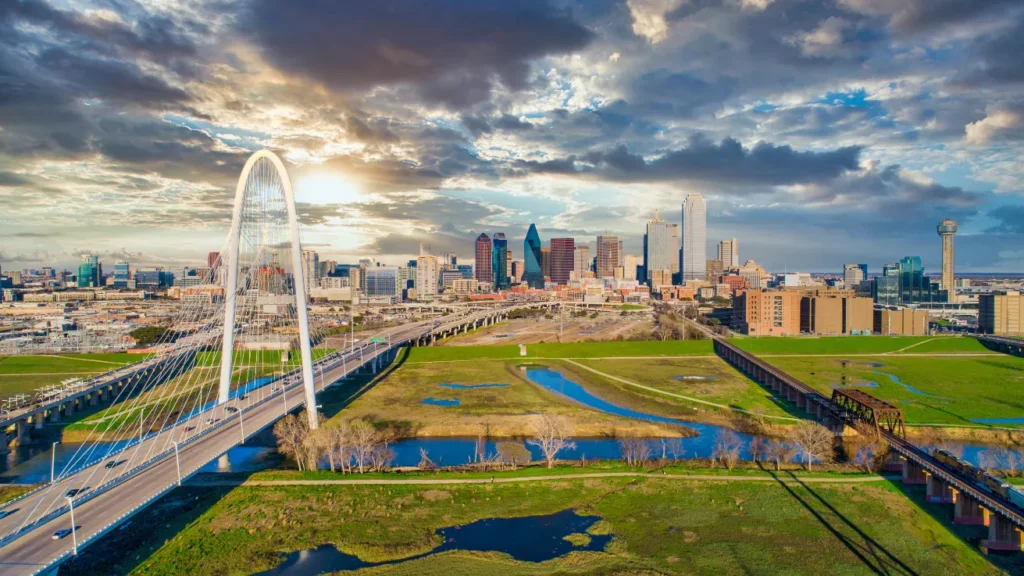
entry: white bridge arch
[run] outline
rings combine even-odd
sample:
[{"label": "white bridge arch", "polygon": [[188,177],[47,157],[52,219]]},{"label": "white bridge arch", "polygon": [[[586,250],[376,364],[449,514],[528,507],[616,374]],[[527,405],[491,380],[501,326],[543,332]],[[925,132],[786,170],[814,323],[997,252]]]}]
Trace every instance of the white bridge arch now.
[{"label": "white bridge arch", "polygon": [[[297,321],[298,321],[302,379],[310,429],[317,428],[315,393],[307,302],[306,278],[303,269],[303,258],[293,191],[285,166],[277,155],[268,150],[260,150],[253,154],[246,163],[239,178],[235,195],[231,226],[227,243],[224,332],[223,337],[218,403],[223,404],[229,400],[234,358],[235,322],[238,291],[239,257],[242,229],[243,208],[248,195],[267,192],[255,189],[262,185],[279,190],[283,197],[286,210]],[[260,174],[270,175],[269,183],[260,180]]]}]

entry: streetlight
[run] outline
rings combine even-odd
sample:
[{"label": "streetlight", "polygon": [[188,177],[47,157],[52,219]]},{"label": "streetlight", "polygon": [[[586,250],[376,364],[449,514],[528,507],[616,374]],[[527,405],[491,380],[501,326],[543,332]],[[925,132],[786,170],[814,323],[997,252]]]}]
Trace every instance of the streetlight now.
[{"label": "streetlight", "polygon": [[52,485],[54,481],[55,471],[55,451],[56,445],[60,442],[53,442],[52,446],[51,459],[51,478],[50,482]]},{"label": "streetlight", "polygon": [[140,410],[140,419],[139,438],[139,442],[141,443],[143,436],[144,413],[144,408],[143,408],[141,409]]},{"label": "streetlight", "polygon": [[181,487],[181,478],[180,463],[178,445],[178,441],[172,441],[175,451],[175,456],[178,478],[178,486]]},{"label": "streetlight", "polygon": [[239,414],[239,418],[241,438],[241,444],[244,444],[245,440],[244,428],[243,415],[243,410],[240,409],[238,413]]},{"label": "streetlight", "polygon": [[77,555],[77,538],[75,522],[74,518],[73,499],[71,496],[66,496],[70,509],[71,528],[73,539],[73,555]]}]

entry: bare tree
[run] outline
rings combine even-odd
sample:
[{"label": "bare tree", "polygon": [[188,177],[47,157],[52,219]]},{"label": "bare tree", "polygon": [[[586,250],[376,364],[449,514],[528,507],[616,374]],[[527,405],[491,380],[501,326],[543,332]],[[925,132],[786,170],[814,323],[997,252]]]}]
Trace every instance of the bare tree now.
[{"label": "bare tree", "polygon": [[864,467],[865,471],[870,471],[874,470],[879,459],[888,452],[888,448],[886,444],[877,438],[871,437],[871,439],[857,444],[854,453],[854,462]]},{"label": "bare tree", "polygon": [[434,462],[430,458],[427,449],[421,447],[419,450],[420,456],[420,460],[418,466],[419,468],[429,470],[435,468]]},{"label": "bare tree", "polygon": [[384,470],[390,466],[396,455],[395,451],[382,442],[374,445],[369,454],[372,469],[379,472]]},{"label": "bare tree", "polygon": [[273,432],[277,441],[279,451],[286,456],[294,459],[301,472],[305,462],[303,451],[303,446],[309,433],[308,422],[304,414],[298,416],[290,414],[280,420],[274,425]]},{"label": "bare tree", "polygon": [[529,440],[529,444],[538,446],[543,454],[549,469],[553,467],[554,462],[559,452],[563,450],[576,448],[575,442],[569,440],[571,433],[571,426],[565,418],[548,414],[541,414],[536,417],[532,423],[534,435],[533,439]]},{"label": "bare tree", "polygon": [[767,458],[775,463],[775,470],[780,471],[781,463],[788,461],[796,454],[794,448],[787,443],[776,440],[770,440],[767,444],[765,453]]},{"label": "bare tree", "polygon": [[748,450],[753,461],[757,462],[765,459],[767,453],[768,443],[767,439],[761,436],[754,436],[749,445]]},{"label": "bare tree", "polygon": [[506,441],[497,442],[497,451],[498,461],[509,466],[513,470],[517,469],[517,466],[528,464],[532,457],[527,447],[522,442]]},{"label": "bare tree", "polygon": [[364,420],[355,420],[350,423],[352,450],[352,456],[355,464],[358,468],[360,474],[364,473],[366,465],[371,463],[371,455],[375,446],[378,444],[379,436],[372,424]]},{"label": "bare tree", "polygon": [[732,430],[724,429],[719,432],[713,451],[712,457],[724,465],[731,471],[739,459],[740,451],[742,447],[742,438]]},{"label": "bare tree", "polygon": [[818,460],[824,464],[833,461],[835,436],[831,430],[817,423],[809,421],[802,421],[790,430],[790,439],[793,445],[801,455],[807,469],[810,470],[813,460]]},{"label": "bare tree", "polygon": [[624,439],[619,441],[620,451],[623,458],[629,466],[642,466],[651,456],[651,446],[647,441],[636,439]]},{"label": "bare tree", "polygon": [[666,443],[667,449],[673,460],[677,460],[685,456],[685,450],[683,440],[682,438],[669,438]]}]

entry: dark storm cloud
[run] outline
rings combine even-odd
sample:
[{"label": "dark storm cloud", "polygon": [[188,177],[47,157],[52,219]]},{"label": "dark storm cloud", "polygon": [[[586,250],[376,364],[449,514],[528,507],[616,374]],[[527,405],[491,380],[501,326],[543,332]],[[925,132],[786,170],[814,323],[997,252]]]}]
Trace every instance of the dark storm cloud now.
[{"label": "dark storm cloud", "polygon": [[255,35],[271,62],[286,72],[302,74],[342,91],[358,91],[381,85],[404,84],[414,86],[418,95],[427,101],[460,109],[487,100],[496,81],[515,91],[527,86],[530,60],[548,55],[566,53],[584,48],[594,35],[572,19],[569,13],[556,9],[543,0],[516,2],[469,0],[448,0],[431,3],[387,1],[339,3],[328,0],[298,0],[294,1],[256,0],[243,20],[243,27]]},{"label": "dark storm cloud", "polygon": [[[691,137],[688,148],[668,151],[649,161],[640,155],[631,153],[624,144],[606,152],[590,152],[582,160],[593,167],[592,174],[612,180],[626,182],[663,181],[702,181],[754,185],[782,185],[828,181],[859,167],[860,147],[848,147],[826,152],[801,152],[790,147],[761,142],[747,150],[736,140],[727,138],[715,144],[700,136]],[[586,165],[579,166],[571,158],[563,161],[535,163],[519,162],[515,167],[531,171],[567,173],[569,164],[577,165],[576,172],[586,171]]]},{"label": "dark storm cloud", "polygon": [[638,106],[655,115],[682,117],[689,116],[704,108],[718,108],[733,92],[737,83],[734,79],[726,77],[710,82],[691,73],[673,72],[663,69],[646,73],[635,79],[632,86],[633,99]]},{"label": "dark storm cloud", "polygon": [[986,233],[999,234],[1024,235],[1024,206],[1004,206],[989,212],[988,216],[998,221],[999,224],[986,230]]},{"label": "dark storm cloud", "polygon": [[976,211],[975,206],[984,202],[985,196],[981,193],[969,191],[957,186],[945,186],[935,182],[920,181],[905,177],[899,165],[889,165],[884,167],[870,166],[862,171],[846,174],[826,184],[817,186],[814,193],[803,195],[804,202],[829,203],[841,198],[858,203],[861,208],[874,210],[876,217],[900,219],[907,210],[916,210],[919,214],[926,211],[940,213],[944,210],[958,210],[973,215]]},{"label": "dark storm cloud", "polygon": [[847,9],[870,15],[888,16],[890,26],[896,30],[908,32],[919,32],[954,24],[960,24],[977,18],[989,16],[1009,7],[1019,6],[1019,0],[892,0],[888,2],[873,0],[840,0],[839,5]]},{"label": "dark storm cloud", "polygon": [[1024,51],[1024,10],[1013,25],[999,32],[979,38],[975,41],[975,49],[979,60],[972,70],[960,75],[960,84],[969,87],[974,83],[981,81],[993,82],[998,84],[1024,82],[1024,59],[1020,58]]}]

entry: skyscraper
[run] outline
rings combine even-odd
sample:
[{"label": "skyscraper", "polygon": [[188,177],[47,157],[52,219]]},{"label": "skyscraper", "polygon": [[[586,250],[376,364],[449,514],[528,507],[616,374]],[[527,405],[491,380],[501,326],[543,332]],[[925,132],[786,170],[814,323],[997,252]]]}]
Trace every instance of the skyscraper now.
[{"label": "skyscraper", "polygon": [[307,292],[311,289],[319,286],[320,275],[319,256],[316,251],[308,250],[302,250],[303,267],[303,271],[305,279],[305,285]]},{"label": "skyscraper", "polygon": [[596,238],[597,245],[596,264],[595,275],[599,278],[614,277],[614,268],[621,265],[620,243],[617,236],[607,235],[601,235]]},{"label": "skyscraper", "polygon": [[678,260],[678,248],[674,243],[672,226],[660,219],[656,210],[655,217],[647,222],[647,253],[645,257],[647,263],[646,276],[643,280],[649,283],[655,270],[666,270],[672,274],[673,262]]},{"label": "skyscraper", "polygon": [[551,249],[549,247],[541,249],[541,265],[542,273],[545,278],[550,278]]},{"label": "skyscraper", "polygon": [[127,288],[130,278],[130,269],[128,261],[120,261],[115,263],[114,268],[114,288]]},{"label": "skyscraper", "polygon": [[942,240],[942,270],[940,288],[947,291],[947,301],[955,301],[954,273],[954,237],[958,229],[955,221],[950,219],[945,219],[937,226],[937,231]]},{"label": "skyscraper", "polygon": [[77,287],[102,287],[102,268],[97,256],[89,255],[82,255],[83,262],[78,266]]},{"label": "skyscraper", "polygon": [[724,240],[719,243],[718,248],[718,258],[722,263],[723,269],[728,270],[731,268],[738,268],[741,264],[739,259],[738,248],[738,242],[734,237],[730,240]]},{"label": "skyscraper", "polygon": [[867,277],[867,264],[844,264],[844,288],[849,289],[853,289],[862,283]]},{"label": "skyscraper", "polygon": [[504,234],[499,232],[494,234],[492,241],[492,251],[491,268],[494,279],[493,280],[496,289],[507,289],[510,287],[509,280],[507,273],[508,267],[508,260],[507,241]]},{"label": "skyscraper", "polygon": [[[672,251],[670,262],[670,269],[673,274],[680,273],[681,257],[681,253],[679,241],[679,224],[668,224],[671,239],[670,244]],[[622,250],[620,241],[620,243],[620,253]]]},{"label": "skyscraper", "polygon": [[207,267],[212,270],[216,270],[220,263],[220,252],[212,251],[208,253],[207,263]]},{"label": "skyscraper", "polygon": [[706,205],[703,196],[698,193],[689,193],[685,199],[683,205],[683,233],[681,257],[682,257],[681,270],[683,280],[704,280],[705,276],[706,250]]},{"label": "skyscraper", "polygon": [[576,279],[578,280],[583,278],[585,273],[589,271],[591,262],[589,246],[584,245],[574,245],[574,264],[573,269]]},{"label": "skyscraper", "polygon": [[438,293],[438,281],[440,270],[440,263],[437,256],[429,255],[420,255],[417,259],[415,285],[417,299],[422,300],[432,300]]},{"label": "skyscraper", "polygon": [[528,230],[524,243],[524,256],[525,270],[523,276],[523,280],[530,288],[543,289],[544,285],[544,276],[541,263],[541,254],[542,244],[537,230],[535,225],[531,224]]},{"label": "skyscraper", "polygon": [[569,284],[571,273],[574,269],[575,259],[575,247],[573,238],[551,238],[551,281],[556,284],[565,285]]},{"label": "skyscraper", "polygon": [[485,233],[481,233],[477,238],[475,242],[475,277],[478,282],[493,283],[492,264],[492,241]]}]

